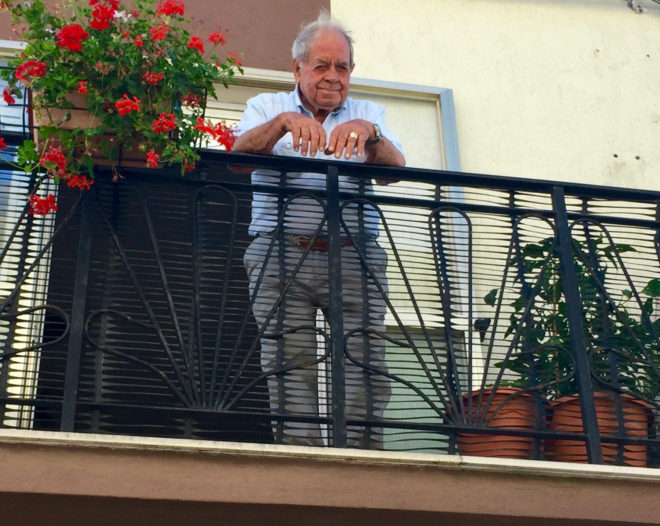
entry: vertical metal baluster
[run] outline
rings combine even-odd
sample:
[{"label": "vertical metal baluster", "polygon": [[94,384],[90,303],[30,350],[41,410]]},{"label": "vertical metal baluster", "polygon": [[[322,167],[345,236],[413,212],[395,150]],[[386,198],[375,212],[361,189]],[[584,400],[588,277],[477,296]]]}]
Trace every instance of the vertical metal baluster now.
[{"label": "vertical metal baluster", "polygon": [[93,229],[94,196],[90,190],[84,194],[78,239],[73,296],[72,300],[71,327],[67,351],[67,358],[63,401],[60,427],[60,431],[73,431],[74,429],[83,340],[83,334],[91,254],[91,248]]},{"label": "vertical metal baluster", "polygon": [[328,268],[330,288],[329,295],[329,314],[330,340],[332,364],[332,395],[333,447],[346,447],[345,381],[344,362],[344,342],[341,273],[341,238],[338,170],[337,166],[329,166],[326,181],[327,189],[328,261]]},{"label": "vertical metal baluster", "polygon": [[584,431],[587,439],[586,443],[589,462],[595,464],[603,464],[602,451],[594,401],[590,369],[585,341],[577,274],[573,262],[573,257],[565,198],[562,186],[554,186],[552,193],[553,206],[556,213],[558,243],[560,259],[560,271],[564,284],[563,291],[566,297],[566,305],[572,349],[576,360],[576,373],[578,385],[578,391],[583,420]]}]

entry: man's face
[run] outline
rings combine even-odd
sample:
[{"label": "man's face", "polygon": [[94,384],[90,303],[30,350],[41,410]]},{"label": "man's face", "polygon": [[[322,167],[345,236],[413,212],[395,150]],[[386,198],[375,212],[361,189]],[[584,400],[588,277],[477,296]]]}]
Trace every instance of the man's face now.
[{"label": "man's face", "polygon": [[327,30],[319,33],[310,43],[308,58],[304,63],[294,59],[293,64],[294,79],[300,88],[303,104],[316,115],[325,116],[344,102],[348,94],[352,69],[350,62],[350,51],[348,43],[342,34],[333,30]]}]

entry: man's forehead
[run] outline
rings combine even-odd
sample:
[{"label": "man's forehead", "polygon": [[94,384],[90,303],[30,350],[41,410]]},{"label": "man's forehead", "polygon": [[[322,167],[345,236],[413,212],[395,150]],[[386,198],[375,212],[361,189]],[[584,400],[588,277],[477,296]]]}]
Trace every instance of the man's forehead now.
[{"label": "man's forehead", "polygon": [[339,32],[332,30],[326,30],[317,34],[310,43],[309,48],[310,55],[319,56],[328,59],[327,54],[331,54],[334,58],[339,54],[344,56],[347,62],[349,60],[350,52],[350,46],[344,35]]}]

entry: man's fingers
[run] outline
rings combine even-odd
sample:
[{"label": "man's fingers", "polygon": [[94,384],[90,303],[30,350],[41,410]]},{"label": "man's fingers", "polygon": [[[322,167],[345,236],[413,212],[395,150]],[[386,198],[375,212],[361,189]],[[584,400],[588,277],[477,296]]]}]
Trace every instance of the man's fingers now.
[{"label": "man's fingers", "polygon": [[294,150],[304,156],[308,155],[315,156],[318,151],[325,151],[326,136],[325,131],[320,125],[302,123],[291,127],[292,140]]},{"label": "man's fingers", "polygon": [[320,127],[319,139],[318,146],[318,151],[322,152],[325,150],[326,146],[326,140],[327,138],[325,130],[323,127]]},{"label": "man's fingers", "polygon": [[330,137],[326,154],[331,156],[333,153],[336,158],[340,158],[345,150],[346,156],[349,159],[353,144],[349,146],[348,142],[349,138],[349,130],[342,126],[341,126],[334,129]]},{"label": "man's fingers", "polygon": [[[355,142],[353,146],[357,148],[356,153],[357,157],[362,157],[368,135],[367,135],[362,131],[355,131],[349,133],[349,138],[354,138]],[[347,158],[350,156],[348,154]]]},{"label": "man's fingers", "polygon": [[291,129],[293,148],[296,152],[299,150],[301,137],[301,128],[298,126],[296,126]]},{"label": "man's fingers", "polygon": [[318,128],[314,128],[310,130],[311,134],[309,142],[309,152],[312,157],[315,157],[318,152],[325,150],[325,133],[324,128],[320,127]]},{"label": "man's fingers", "polygon": [[336,129],[331,132],[324,154],[328,155],[332,155],[335,151],[337,143],[337,136]]},{"label": "man's fingers", "polygon": [[368,131],[365,131],[363,126],[360,126],[356,121],[339,126],[332,131],[326,151],[326,155],[334,155],[337,159],[343,156],[347,159],[350,159],[354,152],[360,158],[364,153],[366,142],[368,138]]},{"label": "man's fingers", "polygon": [[[346,134],[345,144],[344,149],[345,149],[344,154],[345,159],[349,159],[359,139],[359,132],[352,130]],[[336,157],[339,158],[338,154]]]},{"label": "man's fingers", "polygon": [[304,156],[306,156],[309,150],[309,146],[311,135],[311,130],[307,127],[303,127],[301,130],[300,153]]}]

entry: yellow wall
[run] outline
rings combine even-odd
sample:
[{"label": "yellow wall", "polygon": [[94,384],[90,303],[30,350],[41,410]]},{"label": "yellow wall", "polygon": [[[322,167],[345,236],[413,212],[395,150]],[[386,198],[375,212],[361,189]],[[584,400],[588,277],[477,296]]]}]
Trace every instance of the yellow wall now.
[{"label": "yellow wall", "polygon": [[[632,11],[623,0],[331,0],[332,13],[350,29],[356,41],[356,77],[443,87],[454,90],[461,161],[463,171],[655,189],[660,188],[660,6],[650,0],[639,0],[649,11],[641,15]],[[404,136],[404,141],[418,141],[420,137]]]}]

